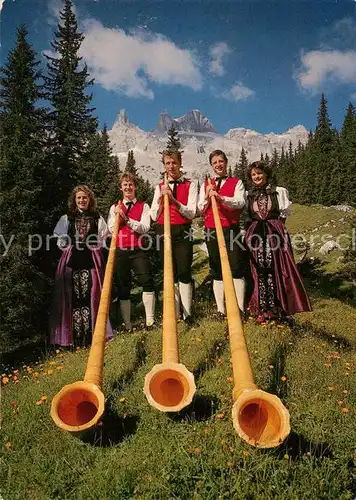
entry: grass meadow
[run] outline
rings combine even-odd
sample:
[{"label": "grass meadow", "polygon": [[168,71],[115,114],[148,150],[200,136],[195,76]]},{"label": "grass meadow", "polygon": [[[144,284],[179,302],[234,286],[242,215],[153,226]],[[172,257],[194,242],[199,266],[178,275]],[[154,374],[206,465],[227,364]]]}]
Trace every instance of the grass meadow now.
[{"label": "grass meadow", "polygon": [[[148,404],[143,393],[144,376],[161,360],[161,331],[159,327],[149,332],[138,329],[130,334],[119,334],[106,348],[103,391],[106,397],[106,411],[100,425],[80,439],[57,429],[49,415],[51,399],[64,385],[83,378],[88,354],[87,349],[48,351],[44,350],[39,358],[2,368],[1,430],[1,494],[4,500],[37,500],[212,499],[292,499],[329,499],[352,500],[356,498],[355,367],[356,325],[355,287],[342,276],[341,250],[322,257],[316,243],[307,254],[313,258],[301,264],[314,312],[296,315],[294,324],[260,326],[251,321],[245,322],[245,334],[256,383],[262,389],[278,395],[290,412],[292,433],[280,447],[268,450],[251,447],[237,436],[232,425],[232,372],[226,324],[210,319],[215,307],[211,292],[203,282],[208,272],[205,254],[198,250],[195,255],[194,273],[197,284],[195,310],[199,325],[189,329],[183,322],[178,324],[181,362],[195,375],[197,391],[192,404],[178,414],[161,414]],[[316,235],[350,233],[351,214],[325,208],[296,206],[287,226],[292,234]],[[138,303],[137,317],[143,314]]]}]

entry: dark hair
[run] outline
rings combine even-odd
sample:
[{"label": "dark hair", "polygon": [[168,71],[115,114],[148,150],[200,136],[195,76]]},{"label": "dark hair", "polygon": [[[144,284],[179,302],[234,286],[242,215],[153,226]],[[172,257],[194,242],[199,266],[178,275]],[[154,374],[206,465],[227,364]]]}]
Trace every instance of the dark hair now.
[{"label": "dark hair", "polygon": [[212,157],[213,158],[215,156],[222,156],[226,163],[228,163],[228,159],[224,151],[218,149],[213,151],[212,151],[209,156],[209,162],[211,166]]},{"label": "dark hair", "polygon": [[69,215],[74,215],[77,210],[76,199],[76,194],[81,191],[87,194],[89,198],[88,212],[95,216],[98,215],[96,200],[93,192],[88,186],[84,185],[77,185],[72,191],[69,197],[68,202],[68,211]]},{"label": "dark hair", "polygon": [[164,150],[162,153],[162,162],[164,165],[164,160],[166,156],[173,158],[179,161],[180,165],[182,162],[182,155],[180,151],[172,151]]},{"label": "dark hair", "polygon": [[137,180],[135,176],[130,172],[125,172],[120,175],[119,185],[121,186],[123,181],[126,180],[131,181],[135,186],[135,188],[137,184]]},{"label": "dark hair", "polygon": [[272,172],[271,169],[265,162],[261,161],[255,161],[248,166],[246,172],[247,178],[250,184],[253,184],[251,176],[251,173],[253,169],[258,169],[265,173],[266,175],[266,181],[268,184],[272,176]]}]

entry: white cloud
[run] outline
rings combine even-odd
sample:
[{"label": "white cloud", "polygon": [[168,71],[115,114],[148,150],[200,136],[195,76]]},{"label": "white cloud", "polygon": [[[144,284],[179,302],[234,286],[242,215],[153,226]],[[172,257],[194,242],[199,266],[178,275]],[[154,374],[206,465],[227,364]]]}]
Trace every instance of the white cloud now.
[{"label": "white cloud", "polygon": [[0,0],[0,11],[1,11],[5,0]]},{"label": "white cloud", "polygon": [[317,90],[324,84],[329,81],[345,84],[349,84],[356,83],[356,51],[351,50],[347,51],[332,50],[326,51],[317,50],[308,52],[302,55],[301,60],[303,67],[297,76],[299,83],[303,88],[311,90]]},{"label": "white cloud", "polygon": [[197,60],[193,52],[180,48],[163,35],[135,29],[127,34],[123,30],[106,28],[97,20],[88,20],[84,22],[85,28],[85,38],[81,47],[81,54],[89,66],[91,75],[95,78],[96,82],[102,85],[105,89],[123,93],[130,97],[144,97],[153,99],[154,94],[149,84],[153,82],[157,84],[183,85],[198,91],[202,86],[202,79]]},{"label": "white cloud", "polygon": [[350,100],[355,101],[356,101],[356,92],[353,92],[350,96]]},{"label": "white cloud", "polygon": [[219,42],[210,47],[209,53],[210,53],[211,60],[209,64],[209,72],[218,76],[223,76],[225,72],[222,62],[224,56],[230,53],[231,51],[227,44],[224,42]]},{"label": "white cloud", "polygon": [[228,100],[234,101],[245,100],[255,95],[255,91],[245,86],[240,82],[236,82],[230,89],[226,90],[222,93],[221,92],[220,96]]}]

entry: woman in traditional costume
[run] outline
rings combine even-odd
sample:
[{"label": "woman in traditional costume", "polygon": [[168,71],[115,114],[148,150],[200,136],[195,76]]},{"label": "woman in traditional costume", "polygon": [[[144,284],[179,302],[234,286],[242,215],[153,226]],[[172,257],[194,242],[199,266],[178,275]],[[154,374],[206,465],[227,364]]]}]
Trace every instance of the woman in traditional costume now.
[{"label": "woman in traditional costume", "polygon": [[[51,344],[65,346],[88,346],[91,341],[100,299],[105,266],[101,248],[106,238],[109,234],[105,220],[98,213],[93,192],[86,185],[80,185],[73,189],[68,201],[68,213],[60,218],[54,230],[54,234],[57,238],[57,245],[63,251],[56,271],[54,293],[54,300],[51,318],[50,340]],[[108,341],[112,336],[111,327],[108,320],[107,331]]]},{"label": "woman in traditional costume", "polygon": [[287,189],[270,184],[271,170],[261,161],[255,161],[248,167],[247,176],[251,186],[247,193],[246,205],[247,215],[247,227],[245,240],[249,251],[250,268],[253,280],[253,290],[248,302],[248,312],[257,319],[258,323],[273,320],[281,320],[298,312],[311,311],[311,305],[300,274],[296,266],[293,255],[290,237],[285,226],[286,217],[290,214],[290,202]]}]

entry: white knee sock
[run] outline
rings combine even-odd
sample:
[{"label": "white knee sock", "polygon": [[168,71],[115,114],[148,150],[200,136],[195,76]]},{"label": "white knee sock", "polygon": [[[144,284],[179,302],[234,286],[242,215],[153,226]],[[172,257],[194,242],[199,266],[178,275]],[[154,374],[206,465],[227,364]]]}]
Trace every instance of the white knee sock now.
[{"label": "white knee sock", "polygon": [[245,282],[244,278],[239,278],[241,279],[233,279],[236,296],[239,308],[243,313],[244,311],[244,307],[245,287]]},{"label": "white knee sock", "polygon": [[176,319],[178,320],[180,317],[180,298],[179,287],[179,283],[175,283],[174,285],[175,301]]},{"label": "white knee sock", "polygon": [[192,284],[190,283],[186,284],[186,283],[179,282],[179,287],[180,297],[182,305],[183,311],[183,318],[186,319],[186,317],[191,315],[192,292]]},{"label": "white knee sock", "polygon": [[142,300],[144,305],[146,318],[146,325],[148,326],[152,326],[154,322],[155,300],[155,292],[143,292],[142,295]]},{"label": "white knee sock", "polygon": [[219,280],[213,280],[213,290],[217,307],[219,313],[225,314],[224,293],[223,281]]},{"label": "white knee sock", "polygon": [[122,318],[125,324],[126,329],[130,330],[131,328],[132,330],[131,317],[131,301],[129,300],[120,300],[120,310]]}]

